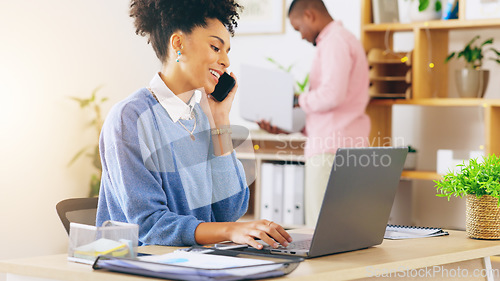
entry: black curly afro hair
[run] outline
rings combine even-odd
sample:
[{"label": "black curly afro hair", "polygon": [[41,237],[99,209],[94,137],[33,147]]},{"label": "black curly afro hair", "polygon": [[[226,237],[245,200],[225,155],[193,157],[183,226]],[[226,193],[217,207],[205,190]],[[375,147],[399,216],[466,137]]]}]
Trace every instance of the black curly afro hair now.
[{"label": "black curly afro hair", "polygon": [[218,19],[227,29],[234,36],[234,28],[237,27],[237,20],[239,16],[238,10],[243,8],[234,0],[135,0],[131,0],[130,9],[130,15],[134,20],[137,35],[147,36],[158,58],[164,63],[167,58],[167,51],[171,35],[175,32],[179,31],[190,34],[195,27],[207,27],[207,19]]}]

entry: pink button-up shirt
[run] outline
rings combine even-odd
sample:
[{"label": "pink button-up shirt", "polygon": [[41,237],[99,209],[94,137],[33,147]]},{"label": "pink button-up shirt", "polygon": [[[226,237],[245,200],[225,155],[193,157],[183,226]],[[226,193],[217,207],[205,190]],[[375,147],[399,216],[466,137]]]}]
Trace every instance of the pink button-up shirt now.
[{"label": "pink button-up shirt", "polygon": [[341,22],[333,21],[324,28],[317,38],[317,52],[313,61],[310,77],[310,90],[299,97],[299,104],[306,114],[306,125],[303,133],[308,137],[305,149],[305,158],[322,153],[335,153],[338,147],[360,147],[369,146],[368,138],[370,130],[370,120],[365,112],[369,99],[369,69],[365,52],[361,44],[354,35],[344,28]]}]

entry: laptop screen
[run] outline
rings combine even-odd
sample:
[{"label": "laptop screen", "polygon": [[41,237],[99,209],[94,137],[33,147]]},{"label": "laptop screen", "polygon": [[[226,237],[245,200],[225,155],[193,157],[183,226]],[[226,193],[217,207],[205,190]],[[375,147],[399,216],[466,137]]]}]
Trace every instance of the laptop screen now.
[{"label": "laptop screen", "polygon": [[407,147],[398,148],[390,147],[380,147],[376,148],[342,148],[337,151],[315,231],[310,251],[309,256],[317,256],[360,249],[380,244],[383,238],[407,153]]}]

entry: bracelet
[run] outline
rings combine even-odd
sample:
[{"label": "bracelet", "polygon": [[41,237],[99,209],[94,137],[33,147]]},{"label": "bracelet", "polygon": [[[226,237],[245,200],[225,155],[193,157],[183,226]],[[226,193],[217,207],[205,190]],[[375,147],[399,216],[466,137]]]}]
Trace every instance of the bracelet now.
[{"label": "bracelet", "polygon": [[222,129],[217,128],[215,129],[211,129],[211,135],[218,135],[227,134],[231,134],[232,132],[231,128],[220,128]]}]

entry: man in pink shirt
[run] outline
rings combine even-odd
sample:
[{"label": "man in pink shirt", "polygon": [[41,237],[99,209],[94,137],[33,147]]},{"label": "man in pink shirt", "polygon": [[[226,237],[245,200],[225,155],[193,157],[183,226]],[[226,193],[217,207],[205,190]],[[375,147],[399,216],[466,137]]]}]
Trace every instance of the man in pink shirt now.
[{"label": "man in pink shirt", "polygon": [[[361,44],[353,34],[343,27],[341,22],[333,20],[322,0],[293,0],[289,10],[289,17],[292,27],[301,33],[303,39],[313,44],[317,49],[310,74],[310,90],[298,97],[298,104],[306,114],[306,125],[303,132],[307,137],[305,149],[306,165],[305,202],[305,209],[306,225],[315,226],[332,166],[335,152],[340,147],[360,147],[369,146],[368,138],[370,130],[370,120],[365,112],[369,99],[369,70],[365,52]],[[283,131],[266,122],[259,122],[260,127],[272,133],[278,133]]]}]

